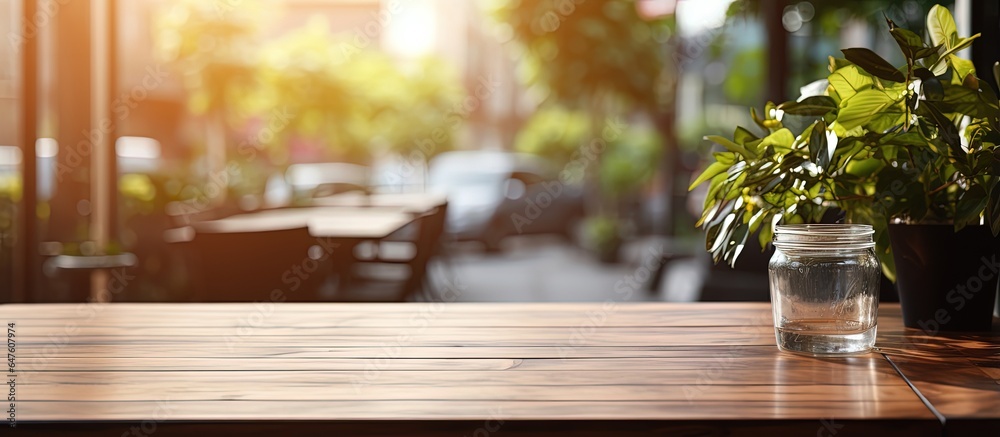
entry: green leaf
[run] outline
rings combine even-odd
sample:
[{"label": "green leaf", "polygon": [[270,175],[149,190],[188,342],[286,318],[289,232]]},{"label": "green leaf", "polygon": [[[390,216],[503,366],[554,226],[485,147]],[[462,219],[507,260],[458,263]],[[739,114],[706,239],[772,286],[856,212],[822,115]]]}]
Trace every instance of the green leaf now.
[{"label": "green leaf", "polygon": [[764,185],[756,190],[756,194],[759,195],[767,193],[774,189],[784,178],[784,175],[780,174],[772,177],[769,182]]},{"label": "green leaf", "polygon": [[758,139],[758,137],[746,129],[742,127],[737,127],[734,133],[733,137],[735,142],[742,145],[746,145],[747,143]]},{"label": "green leaf", "polygon": [[943,45],[947,48],[951,48],[955,46],[957,42],[957,27],[950,11],[946,8],[939,5],[934,5],[928,13],[926,25],[928,34],[931,40],[932,45]]},{"label": "green leaf", "polygon": [[849,48],[842,50],[847,60],[857,65],[873,76],[883,79],[899,83],[906,81],[906,76],[891,64],[876,53],[866,48]]},{"label": "green leaf", "polygon": [[994,235],[1000,234],[1000,185],[995,181],[991,184],[988,201],[986,208],[986,217],[989,224]]},{"label": "green leaf", "polygon": [[721,145],[726,148],[726,149],[739,154],[747,158],[757,158],[756,154],[752,153],[742,145],[736,143],[724,137],[716,135],[710,135],[705,137],[705,139]]},{"label": "green leaf", "polygon": [[792,169],[796,169],[806,161],[805,157],[794,155],[796,156],[785,156],[782,160],[780,165],[782,170],[786,172]]},{"label": "green leaf", "polygon": [[751,107],[750,110],[751,116],[755,123],[756,124],[762,129],[766,131],[768,130],[767,126],[764,124],[765,120],[759,117],[755,108]]},{"label": "green leaf", "polygon": [[908,59],[912,61],[923,59],[938,53],[939,47],[925,47],[921,38],[916,34],[911,31],[897,27],[890,21],[890,33],[896,41],[904,55]]},{"label": "green leaf", "polygon": [[973,170],[973,174],[983,174],[990,169],[993,165],[995,160],[994,156],[990,150],[980,150],[975,156],[975,162]]},{"label": "green leaf", "polygon": [[840,111],[836,122],[843,130],[848,131],[856,127],[862,126],[866,124],[890,106],[896,101],[885,92],[880,90],[871,89],[859,92],[851,98],[842,102]]},{"label": "green leaf", "polygon": [[927,140],[916,131],[916,130],[910,130],[902,133],[887,135],[879,142],[884,145],[895,145],[910,146],[927,147]]},{"label": "green leaf", "polygon": [[942,81],[929,70],[925,68],[918,68],[914,70],[914,75],[921,79],[921,84],[924,95],[927,100],[941,100],[945,97]]},{"label": "green leaf", "polygon": [[829,61],[828,70],[832,73],[839,69],[847,66],[852,65],[850,62],[845,59],[840,58],[836,58],[832,56],[828,56]]},{"label": "green leaf", "polygon": [[961,147],[961,142],[957,128],[952,121],[948,118],[931,102],[928,101],[918,107],[918,113],[931,119],[938,129],[938,135],[951,149],[954,157],[962,156],[964,152]]},{"label": "green leaf", "polygon": [[[728,176],[727,174],[723,172],[711,178],[710,187],[706,197],[706,205],[708,204],[710,199],[718,199],[726,196],[724,195],[720,196],[720,192],[727,187],[726,180]],[[733,188],[731,185],[727,188]]]},{"label": "green leaf", "polygon": [[973,40],[981,36],[981,34],[974,34],[976,35],[959,40],[954,46],[947,49],[944,53],[940,55],[940,58],[938,62],[940,62],[940,59],[945,59],[949,58],[953,55],[962,50],[966,48],[972,44]]},{"label": "green leaf", "polygon": [[828,79],[832,87],[840,97],[842,103],[861,91],[871,89],[874,81],[872,77],[863,71],[856,65],[850,65],[839,69],[830,75]]},{"label": "green leaf", "polygon": [[763,139],[759,147],[762,150],[766,150],[766,147],[773,146],[778,150],[790,150],[791,147],[795,140],[794,136],[788,128],[782,128],[772,133]]},{"label": "green leaf", "polygon": [[890,249],[891,245],[886,223],[884,218],[880,218],[879,223],[874,225],[875,231],[874,240],[876,243],[876,251],[882,266],[882,270],[886,277],[895,283],[895,261]]},{"label": "green leaf", "polygon": [[[723,221],[726,215],[733,211],[733,202],[724,201],[721,203],[715,203],[715,199],[710,195],[706,202],[705,211],[700,220],[696,224],[696,226],[701,226],[704,222],[706,229],[708,229],[717,225]],[[713,203],[708,203],[710,199]]]},{"label": "green leaf", "polygon": [[[712,252],[721,233],[723,233],[724,227],[722,223],[718,223],[713,225],[708,225],[706,229],[706,250]],[[719,262],[716,258],[714,262]],[[714,253],[713,254],[713,258],[715,258]]]},{"label": "green leaf", "polygon": [[689,191],[693,189],[702,183],[718,175],[727,171],[730,167],[730,165],[725,164],[718,162],[714,162],[689,186]]},{"label": "green leaf", "polygon": [[825,171],[830,162],[830,154],[828,148],[828,143],[826,133],[826,124],[821,119],[812,126],[809,138],[809,151],[811,160],[817,164],[821,168]]},{"label": "green leaf", "polygon": [[955,71],[956,76],[955,80],[960,81],[971,74],[975,75],[975,68],[972,61],[960,58],[956,56],[952,55],[948,59]]},{"label": "green leaf", "polygon": [[873,132],[887,132],[896,127],[901,127],[905,120],[905,112],[902,104],[899,103],[891,105],[880,113],[874,115],[870,121],[864,127]]},{"label": "green leaf", "polygon": [[934,46],[930,47],[923,47],[915,50],[913,55],[913,59],[918,60],[928,58],[936,54],[940,51],[942,46]]},{"label": "green leaf", "polygon": [[728,165],[732,165],[736,162],[737,158],[736,157],[736,153],[732,152],[713,152],[713,156],[717,162]]},{"label": "green leaf", "polygon": [[837,109],[837,105],[833,98],[826,96],[811,96],[797,102],[785,102],[777,107],[788,114],[806,116],[823,116],[829,112]]},{"label": "green leaf", "polygon": [[998,87],[999,90],[1000,88],[1000,62],[995,62],[993,69],[994,79]]},{"label": "green leaf", "polygon": [[751,216],[748,222],[749,228],[750,233],[755,233],[764,221],[770,219],[770,215],[766,214],[764,209],[760,209]]},{"label": "green leaf", "polygon": [[736,223],[734,228],[730,235],[726,243],[724,259],[733,267],[739,255],[745,246],[746,241],[749,234],[749,226],[744,223]]},{"label": "green leaf", "polygon": [[847,164],[846,171],[849,174],[862,177],[866,177],[872,175],[885,166],[884,162],[881,160],[873,158],[862,160],[852,160]]},{"label": "green leaf", "polygon": [[963,85],[955,85],[949,84],[943,87],[945,91],[940,107],[943,112],[949,113],[953,112],[968,115],[974,118],[985,118],[990,116],[996,112],[998,108],[990,101],[990,97],[987,93],[988,84],[982,92],[978,89],[973,89]]},{"label": "green leaf", "polygon": [[988,201],[985,189],[980,185],[972,185],[962,196],[957,202],[955,222],[956,227],[963,226],[973,222],[977,222]]},{"label": "green leaf", "polygon": [[758,241],[762,249],[762,250],[766,250],[773,237],[773,219],[769,214],[768,220],[764,222],[760,229],[760,233],[758,235]]}]

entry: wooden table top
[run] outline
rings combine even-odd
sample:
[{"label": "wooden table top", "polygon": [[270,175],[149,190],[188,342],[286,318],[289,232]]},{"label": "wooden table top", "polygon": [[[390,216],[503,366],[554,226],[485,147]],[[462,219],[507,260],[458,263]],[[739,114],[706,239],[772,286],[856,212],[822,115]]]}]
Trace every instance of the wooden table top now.
[{"label": "wooden table top", "polygon": [[18,431],[41,433],[68,430],[95,435],[120,435],[133,426],[155,427],[157,436],[233,432],[267,436],[280,430],[338,432],[342,435],[549,435],[566,431],[585,436],[668,435],[818,435],[941,436],[945,430],[978,430],[976,435],[1000,429],[1000,337],[988,334],[933,338],[902,328],[898,306],[884,305],[880,312],[878,352],[856,357],[814,358],[782,353],[776,347],[768,303],[604,303],[550,304],[329,304],[44,304],[0,306],[0,322],[16,324],[17,404]]},{"label": "wooden table top", "polygon": [[365,239],[380,239],[389,235],[415,220],[417,216],[402,207],[301,207],[274,209],[235,215],[221,219],[197,223],[193,226],[197,232],[229,233],[242,232],[256,232],[276,230],[285,230],[303,227],[308,227],[311,235],[317,237]]}]

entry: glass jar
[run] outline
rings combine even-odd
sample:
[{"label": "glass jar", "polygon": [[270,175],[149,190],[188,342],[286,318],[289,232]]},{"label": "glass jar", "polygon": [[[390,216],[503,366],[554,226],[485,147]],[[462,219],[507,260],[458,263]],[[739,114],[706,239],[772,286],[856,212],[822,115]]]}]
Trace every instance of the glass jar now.
[{"label": "glass jar", "polygon": [[860,224],[776,225],[773,243],[776,249],[769,263],[769,277],[776,338],[779,348],[786,351],[814,355],[862,354],[871,351],[876,337],[876,324],[881,276],[880,264],[874,251],[873,226]]}]

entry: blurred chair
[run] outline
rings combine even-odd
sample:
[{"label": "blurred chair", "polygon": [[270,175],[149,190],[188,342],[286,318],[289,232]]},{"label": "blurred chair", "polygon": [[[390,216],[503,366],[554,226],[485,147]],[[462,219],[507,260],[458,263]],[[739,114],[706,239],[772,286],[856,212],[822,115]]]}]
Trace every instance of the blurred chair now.
[{"label": "blurred chair", "polygon": [[331,264],[328,259],[322,259],[314,249],[311,257],[310,250],[316,243],[306,227],[258,232],[207,232],[194,225],[194,237],[186,246],[192,273],[192,292],[190,299],[197,302],[303,301],[316,301],[319,297],[319,289],[330,276]]},{"label": "blurred chair", "polygon": [[382,300],[403,301],[413,299],[419,294],[433,294],[433,286],[428,286],[428,268],[430,260],[436,255],[441,255],[443,251],[441,240],[444,230],[447,211],[447,203],[421,215],[413,224],[382,240],[364,242],[356,247],[354,252],[355,260],[351,284],[344,298],[351,300]]}]

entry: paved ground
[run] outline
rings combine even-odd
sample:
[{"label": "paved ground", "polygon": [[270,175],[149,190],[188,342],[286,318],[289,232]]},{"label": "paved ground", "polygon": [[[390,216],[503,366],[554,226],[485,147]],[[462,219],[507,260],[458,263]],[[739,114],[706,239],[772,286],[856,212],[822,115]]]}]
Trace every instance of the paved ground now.
[{"label": "paved ground", "polygon": [[432,278],[436,286],[454,285],[460,292],[458,300],[470,302],[562,302],[585,301],[692,301],[697,299],[698,291],[707,267],[707,257],[703,256],[675,261],[669,264],[657,288],[649,291],[661,255],[666,249],[662,241],[646,239],[623,247],[621,264],[601,264],[588,252],[557,239],[533,237],[517,240],[507,239],[503,253],[487,254],[473,246],[454,246],[449,252],[450,262],[437,263],[433,268]]}]

